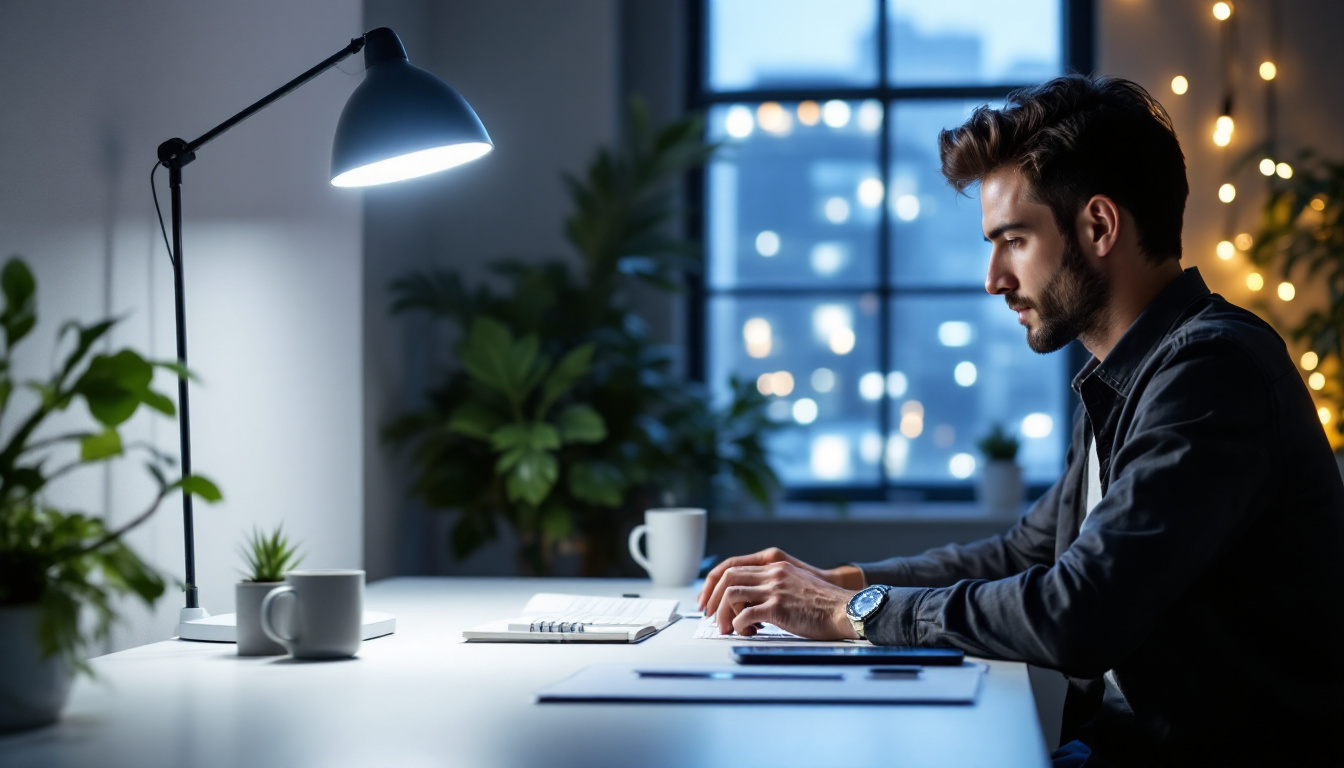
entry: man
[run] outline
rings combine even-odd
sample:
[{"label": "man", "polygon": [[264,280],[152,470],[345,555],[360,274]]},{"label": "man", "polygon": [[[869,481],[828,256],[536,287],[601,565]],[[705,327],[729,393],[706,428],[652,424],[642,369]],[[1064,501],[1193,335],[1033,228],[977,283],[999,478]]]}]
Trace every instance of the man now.
[{"label": "man", "polygon": [[1180,268],[1182,214],[1188,192],[1183,156],[1167,113],[1143,88],[1122,79],[1069,76],[1012,94],[1004,110],[979,108],[966,123],[939,136],[943,174],[959,192],[979,183],[984,235],[992,248],[985,289],[1004,297],[1037,353],[1053,352],[1078,338],[1093,358],[1072,381],[1080,400],[1063,477],[1003,536],[875,563],[820,569],[774,549],[725,561],[708,575],[700,601],[723,631],[749,635],[764,621],[813,639],[864,638],[878,644],[955,646],[977,656],[1021,661],[1059,670],[1071,678],[1057,765],[1316,765],[1342,762],[1338,730],[1344,709],[1344,487],[1311,400],[1279,337],[1259,319],[1208,291],[1197,270]]}]

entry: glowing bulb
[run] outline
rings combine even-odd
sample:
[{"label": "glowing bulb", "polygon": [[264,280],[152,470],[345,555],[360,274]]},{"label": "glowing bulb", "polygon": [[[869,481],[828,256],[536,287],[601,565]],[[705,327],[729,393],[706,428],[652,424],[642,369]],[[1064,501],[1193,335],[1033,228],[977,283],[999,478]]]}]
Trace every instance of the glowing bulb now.
[{"label": "glowing bulb", "polygon": [[1224,132],[1216,130],[1213,134],[1213,140],[1216,146],[1225,147],[1231,142],[1231,136],[1230,132]]},{"label": "glowing bulb", "polygon": [[859,390],[861,398],[867,401],[876,401],[880,399],[882,395],[884,387],[884,383],[882,375],[877,372],[869,372],[861,377],[859,383]]},{"label": "glowing bulb", "polygon": [[778,254],[780,247],[780,239],[777,233],[767,230],[759,233],[755,240],[755,246],[759,254],[764,257],[772,257]]},{"label": "glowing bulb", "polygon": [[1276,163],[1270,158],[1263,158],[1259,164],[1259,169],[1263,176],[1271,176],[1275,173]]},{"label": "glowing bulb", "polygon": [[771,375],[771,387],[774,394],[781,396],[788,396],[793,391],[794,385],[794,378],[788,371],[779,371]]},{"label": "glowing bulb", "polygon": [[803,398],[794,403],[792,410],[792,415],[796,422],[803,425],[809,424],[815,421],[818,415],[818,407],[815,401],[809,398]]},{"label": "glowing bulb", "polygon": [[1233,243],[1227,240],[1223,240],[1218,243],[1216,247],[1216,253],[1219,258],[1225,260],[1230,260],[1233,256],[1236,249]]},{"label": "glowing bulb", "polygon": [[1323,426],[1324,425],[1328,425],[1331,420],[1331,413],[1327,407],[1322,407],[1318,409],[1318,416]]},{"label": "glowing bulb", "polygon": [[1274,79],[1277,73],[1276,65],[1270,61],[1264,61],[1259,68],[1259,73],[1263,80],[1269,81]]},{"label": "glowing bulb", "polygon": [[1029,438],[1043,438],[1049,436],[1053,429],[1053,418],[1047,414],[1038,412],[1030,414],[1024,418],[1021,423],[1020,431],[1023,436]]},{"label": "glowing bulb", "polygon": [[1234,129],[1234,120],[1228,115],[1220,115],[1216,121],[1216,130],[1230,134]]},{"label": "glowing bulb", "polygon": [[856,338],[853,330],[849,328],[839,328],[830,335],[829,342],[830,349],[837,355],[844,355],[852,351],[855,345]]},{"label": "glowing bulb", "polygon": [[814,126],[821,120],[821,109],[817,102],[809,100],[799,103],[797,110],[798,121],[805,126]]},{"label": "glowing bulb", "polygon": [[1301,358],[1301,366],[1304,370],[1311,371],[1315,369],[1319,362],[1319,357],[1317,353],[1313,351],[1307,351]]},{"label": "glowing bulb", "polygon": [[976,382],[978,374],[976,366],[971,361],[964,361],[956,365],[954,372],[954,379],[959,386],[966,387],[972,386]]},{"label": "glowing bulb", "polygon": [[1281,162],[1276,165],[1275,170],[1278,176],[1284,179],[1288,179],[1292,177],[1293,173],[1293,169],[1288,163]]},{"label": "glowing bulb", "polygon": [[767,372],[760,375],[757,380],[757,387],[759,392],[763,395],[768,396],[773,394],[772,383],[772,374]]},{"label": "glowing bulb", "polygon": [[1285,281],[1280,283],[1277,289],[1277,292],[1280,299],[1286,302],[1292,300],[1295,295],[1295,288],[1293,284]]},{"label": "glowing bulb", "polygon": [[1226,2],[1216,2],[1212,8],[1212,12],[1215,18],[1221,21],[1227,20],[1232,14],[1232,7],[1230,3]]},{"label": "glowing bulb", "polygon": [[1260,291],[1264,285],[1264,279],[1259,273],[1253,272],[1248,274],[1245,281],[1249,290],[1254,291]]},{"label": "glowing bulb", "polygon": [[1225,203],[1231,203],[1235,198],[1236,194],[1236,190],[1234,185],[1230,183],[1225,183],[1218,189],[1218,196],[1221,201]]},{"label": "glowing bulb", "polygon": [[910,194],[905,194],[897,198],[895,208],[897,217],[904,221],[912,221],[919,216],[920,208],[920,202],[917,196]]},{"label": "glowing bulb", "polygon": [[755,122],[752,111],[744,105],[734,105],[728,109],[725,118],[725,129],[730,137],[739,139],[748,137],[754,130]]},{"label": "glowing bulb", "polygon": [[851,109],[848,103],[840,100],[832,100],[825,103],[822,108],[821,116],[826,125],[833,128],[842,128],[847,125],[851,117]]},{"label": "glowing bulb", "polygon": [[1320,196],[1316,196],[1310,202],[1310,207],[1314,210],[1320,212],[1325,210],[1326,204],[1325,199]]},{"label": "glowing bulb", "polygon": [[764,102],[757,108],[756,119],[762,129],[777,135],[787,135],[792,129],[792,117],[778,102]]},{"label": "glowing bulb", "polygon": [[1313,372],[1308,379],[1308,384],[1311,389],[1319,391],[1324,388],[1326,381],[1325,376],[1319,372]]},{"label": "glowing bulb", "polygon": [[1177,95],[1183,95],[1188,92],[1189,83],[1186,77],[1178,75],[1171,80],[1171,90]]},{"label": "glowing bulb", "polygon": [[959,453],[950,458],[949,465],[949,473],[954,477],[960,479],[965,479],[970,477],[975,471],[976,463],[974,456],[967,453]]},{"label": "glowing bulb", "polygon": [[884,187],[880,179],[870,177],[863,180],[858,186],[857,195],[859,202],[864,206],[870,208],[874,208],[880,205],[884,195]]},{"label": "glowing bulb", "polygon": [[1235,245],[1238,250],[1247,251],[1251,249],[1254,243],[1252,236],[1248,233],[1239,233],[1235,239]]},{"label": "glowing bulb", "polygon": [[748,356],[755,358],[764,358],[770,354],[772,347],[772,329],[770,323],[763,318],[756,317],[747,320],[743,327],[743,336]]}]

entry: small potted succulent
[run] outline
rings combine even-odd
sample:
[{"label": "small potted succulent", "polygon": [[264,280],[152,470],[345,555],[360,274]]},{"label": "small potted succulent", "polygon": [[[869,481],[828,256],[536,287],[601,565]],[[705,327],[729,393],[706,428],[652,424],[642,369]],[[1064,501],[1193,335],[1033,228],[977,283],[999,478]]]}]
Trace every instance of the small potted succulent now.
[{"label": "small potted succulent", "polygon": [[1019,512],[1023,498],[1023,484],[1021,468],[1015,461],[1020,444],[1018,440],[1005,432],[1001,424],[995,423],[988,434],[976,443],[986,460],[978,479],[977,499],[987,512],[995,516],[1014,516]]},{"label": "small potted succulent", "polygon": [[289,541],[280,525],[269,536],[254,528],[249,541],[239,549],[247,565],[243,580],[236,585],[236,611],[237,653],[241,656],[281,655],[287,653],[286,649],[266,636],[260,626],[260,606],[266,595],[283,581],[285,573],[297,567],[303,559],[296,546]]},{"label": "small potted succulent", "polygon": [[[3,306],[0,310],[0,422],[4,427],[0,448],[0,733],[39,727],[58,720],[76,670],[92,674],[85,658],[92,640],[105,639],[117,617],[116,597],[136,597],[149,606],[166,590],[163,578],[125,543],[126,534],[149,519],[164,500],[183,490],[211,503],[221,497],[213,483],[198,475],[169,479],[175,461],[149,445],[123,440],[120,430],[143,407],[169,417],[176,414],[174,402],[151,387],[156,367],[187,377],[187,371],[175,362],[152,362],[130,349],[95,353],[117,321],[107,319],[86,325],[71,320],[61,326],[53,358],[61,360],[46,378],[30,378],[14,351],[38,323],[36,282],[26,264],[12,257],[0,271]],[[74,473],[133,454],[143,455],[156,488],[149,501],[126,522],[116,525],[82,511],[57,506],[50,489]]]}]

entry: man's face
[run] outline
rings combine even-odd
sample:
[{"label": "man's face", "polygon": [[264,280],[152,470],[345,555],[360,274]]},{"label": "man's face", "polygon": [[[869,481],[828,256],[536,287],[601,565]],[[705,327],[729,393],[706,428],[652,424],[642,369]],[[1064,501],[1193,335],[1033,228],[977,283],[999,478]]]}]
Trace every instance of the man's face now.
[{"label": "man's face", "polygon": [[1004,296],[1010,308],[1018,313],[1019,322],[1027,328],[1027,342],[1034,351],[1044,354],[1058,350],[1076,338],[1101,326],[1109,297],[1109,284],[1103,274],[1089,263],[1073,232],[1063,237],[1048,206],[1030,200],[1025,183],[1016,169],[1001,169],[986,176],[981,183],[982,225],[986,239],[993,246],[986,281],[987,292]]}]

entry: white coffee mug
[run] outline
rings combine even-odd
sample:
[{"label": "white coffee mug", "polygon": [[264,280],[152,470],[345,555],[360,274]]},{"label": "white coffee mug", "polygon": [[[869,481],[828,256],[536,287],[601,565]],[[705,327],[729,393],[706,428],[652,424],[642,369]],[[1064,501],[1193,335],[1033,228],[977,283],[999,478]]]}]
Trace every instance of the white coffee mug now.
[{"label": "white coffee mug", "polygon": [[[290,571],[285,577],[285,584],[270,591],[262,601],[260,615],[262,629],[268,637],[285,647],[295,659],[334,659],[352,657],[358,650],[361,642],[362,602],[365,578],[365,571],[350,569]],[[274,607],[279,600],[288,597],[293,603],[285,629],[291,630],[293,634],[283,635],[273,616]]]},{"label": "white coffee mug", "polygon": [[[636,527],[630,534],[629,547],[632,558],[648,572],[655,587],[683,587],[691,585],[698,576],[705,549],[707,518],[706,510],[695,508],[658,508],[645,511],[645,523]],[[639,539],[646,537],[647,557],[641,552]]]}]

